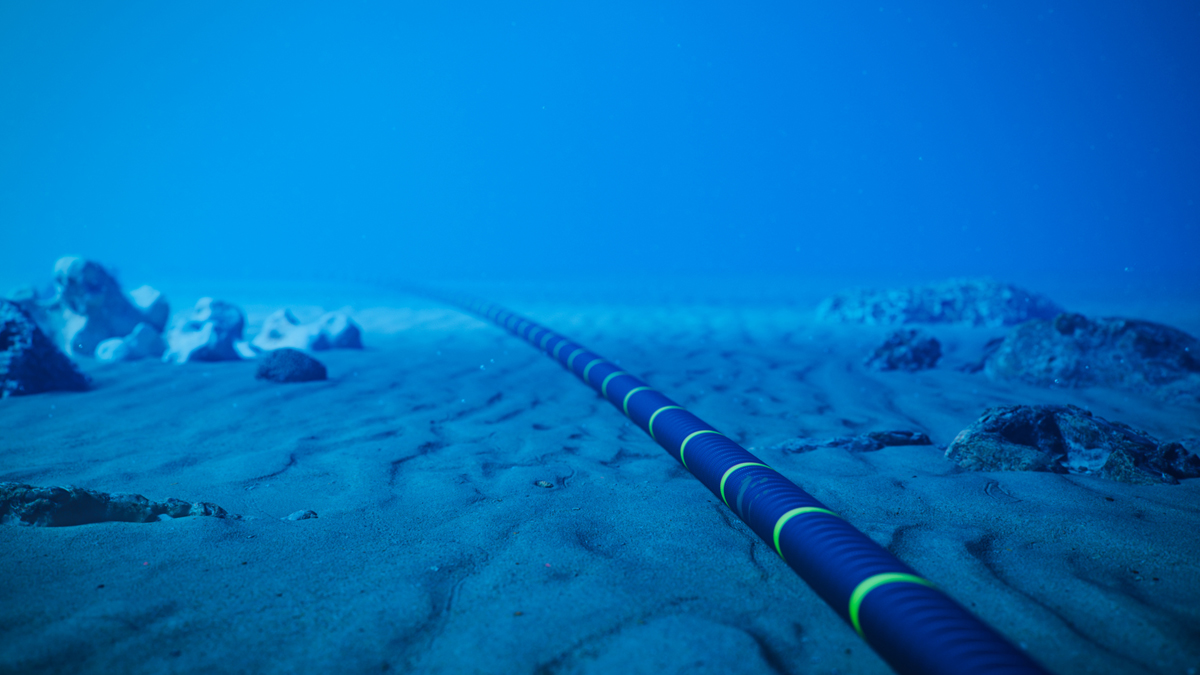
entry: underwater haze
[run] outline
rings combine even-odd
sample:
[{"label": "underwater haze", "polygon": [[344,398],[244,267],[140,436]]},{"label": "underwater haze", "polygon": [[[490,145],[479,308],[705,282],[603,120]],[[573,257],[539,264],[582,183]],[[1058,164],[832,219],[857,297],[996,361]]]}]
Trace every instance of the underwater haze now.
[{"label": "underwater haze", "polygon": [[1192,1],[986,2],[594,3],[0,2],[0,265],[9,284],[45,277],[49,262],[67,253],[104,261],[130,278],[524,278],[640,274],[773,274],[899,271],[924,275],[1059,272],[1102,276],[1198,273],[1200,241],[1200,3]]},{"label": "underwater haze", "polygon": [[400,2],[0,0],[0,305],[0,675],[262,675],[403,673],[417,675],[1197,675],[1200,654],[1200,0],[893,2]]}]

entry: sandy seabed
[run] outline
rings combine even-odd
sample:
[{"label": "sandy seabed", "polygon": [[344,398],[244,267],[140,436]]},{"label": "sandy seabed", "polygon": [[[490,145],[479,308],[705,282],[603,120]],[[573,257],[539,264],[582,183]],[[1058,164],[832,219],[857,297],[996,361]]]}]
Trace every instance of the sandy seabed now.
[{"label": "sandy seabed", "polygon": [[[0,673],[885,673],[891,670],[777,556],[681,466],[596,394],[519,339],[451,308],[401,293],[313,292],[312,288],[224,288],[224,298],[244,306],[253,327],[272,309],[291,305],[303,319],[348,304],[364,330],[365,351],[319,352],[331,375],[326,382],[280,385],[254,379],[254,362],[82,364],[96,385],[92,391],[0,400],[0,480],[214,502],[243,519],[195,517],[144,524],[110,523],[58,528],[0,526]],[[916,374],[871,372],[861,362],[887,329],[816,323],[810,301],[780,301],[780,297],[626,301],[598,291],[573,297],[481,285],[470,288],[578,341],[623,366],[741,443],[938,585],[1056,673],[1195,673],[1200,671],[1200,479],[1176,485],[1135,486],[1075,475],[962,472],[943,458],[941,448],[991,405],[1071,402],[1166,439],[1200,435],[1200,404],[1171,404],[1109,390],[1048,390],[997,382],[956,370],[1003,330],[932,327],[946,354],[938,368]],[[856,453],[830,448],[794,455],[768,449],[792,437],[826,438],[879,430],[923,430],[937,445]],[[1136,305],[1116,296],[1063,299],[1040,287],[1072,310],[1159,320],[1200,335],[1200,307],[1183,299]],[[303,508],[318,512],[316,520],[282,520]],[[179,309],[195,298],[166,286]]]}]

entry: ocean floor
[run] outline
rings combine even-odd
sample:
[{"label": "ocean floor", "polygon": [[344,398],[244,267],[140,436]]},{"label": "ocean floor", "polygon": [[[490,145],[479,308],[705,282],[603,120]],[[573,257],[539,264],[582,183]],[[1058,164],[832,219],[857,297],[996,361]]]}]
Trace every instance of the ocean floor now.
[{"label": "ocean floor", "polygon": [[[91,392],[44,394],[0,400],[0,480],[216,503],[239,518],[190,517],[144,524],[108,523],[69,527],[0,527],[0,673],[44,673],[885,673],[891,670],[777,556],[667,453],[553,361],[492,325],[428,300],[391,291],[281,286],[203,290],[163,284],[177,311],[212,292],[245,308],[252,331],[270,311],[290,305],[303,320],[347,305],[364,330],[365,350],[320,352],[329,381],[281,385],[255,379],[255,362],[81,364],[95,382]],[[963,472],[943,458],[941,449],[991,405],[1071,403],[1166,439],[1200,436],[1200,404],[1170,404],[1110,390],[1049,390],[997,382],[958,370],[1004,329],[930,327],[946,353],[936,370],[874,373],[861,363],[887,329],[816,323],[813,310],[824,289],[779,289],[757,296],[635,296],[593,290],[574,297],[519,286],[468,288],[576,340],[623,366],[729,435],[867,533],[1056,673],[1200,673],[1200,478],[1173,485],[1135,486],[1085,476],[1011,472]],[[1038,287],[1072,310],[1157,320],[1200,336],[1200,296],[1146,298]],[[922,430],[936,444],[857,453],[831,447],[794,455],[769,448],[794,437],[824,438],[881,430]],[[293,521],[284,517],[308,508],[320,517]]]}]

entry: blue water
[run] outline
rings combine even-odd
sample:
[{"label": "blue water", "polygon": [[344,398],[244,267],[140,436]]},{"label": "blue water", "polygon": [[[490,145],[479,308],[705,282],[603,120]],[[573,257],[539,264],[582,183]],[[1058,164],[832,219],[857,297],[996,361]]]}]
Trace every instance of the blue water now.
[{"label": "blue water", "polygon": [[0,4],[0,263],[5,281],[45,279],[55,258],[69,253],[99,260],[140,281],[167,275],[212,278],[551,278],[562,275],[847,272],[1014,275],[1042,271],[1114,276],[1200,273],[1200,2],[1190,1],[649,3],[8,2]]}]

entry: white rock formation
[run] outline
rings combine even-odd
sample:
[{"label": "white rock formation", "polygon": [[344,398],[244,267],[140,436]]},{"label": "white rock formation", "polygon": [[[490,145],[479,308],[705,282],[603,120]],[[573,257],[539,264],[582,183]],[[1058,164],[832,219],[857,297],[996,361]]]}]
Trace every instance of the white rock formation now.
[{"label": "white rock formation", "polygon": [[236,360],[242,358],[243,349],[239,344],[243,334],[245,321],[242,311],[234,304],[205,297],[199,300],[191,312],[176,316],[167,335],[167,350],[163,357],[164,362],[174,362]]},{"label": "white rock formation", "polygon": [[316,351],[339,348],[354,349],[362,349],[361,330],[355,322],[344,312],[329,312],[316,321],[302,325],[289,309],[281,309],[271,314],[265,319],[261,330],[250,344],[259,351],[271,351],[282,348],[289,348]]}]

